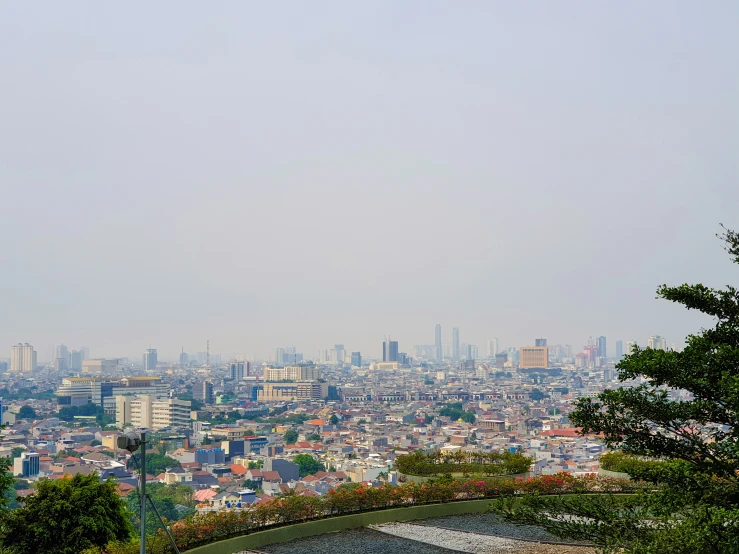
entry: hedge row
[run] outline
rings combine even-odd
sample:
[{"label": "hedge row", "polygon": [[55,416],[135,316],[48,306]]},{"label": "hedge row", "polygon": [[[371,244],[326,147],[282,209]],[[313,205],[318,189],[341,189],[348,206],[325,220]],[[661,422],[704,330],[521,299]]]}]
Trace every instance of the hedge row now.
[{"label": "hedge row", "polygon": [[502,453],[467,452],[460,451],[453,453],[448,453],[437,451],[427,453],[417,450],[411,454],[398,456],[395,461],[395,466],[402,474],[422,476],[450,474],[457,473],[487,475],[514,475],[528,472],[533,460],[521,454],[508,452]]},{"label": "hedge row", "polygon": [[645,459],[621,452],[610,452],[601,456],[599,460],[600,467],[605,470],[610,471],[624,473],[631,475],[636,472],[655,467],[665,464],[663,462]]},{"label": "hedge row", "polygon": [[[180,552],[206,544],[271,528],[325,518],[384,509],[500,497],[498,496],[536,492],[542,494],[567,494],[581,492],[633,492],[639,486],[629,480],[604,478],[593,475],[576,478],[563,473],[552,476],[542,476],[525,479],[497,480],[456,480],[447,482],[409,483],[396,486],[386,485],[375,487],[338,488],[321,497],[285,496],[237,510],[228,510],[205,514],[196,514],[185,520],[174,524],[170,528]],[[147,551],[153,554],[171,554],[172,550],[163,531],[159,530],[158,534],[149,540]],[[139,551],[138,540],[130,542],[110,544],[103,552],[107,554],[135,554]],[[96,551],[89,551],[82,554],[101,554]]]}]

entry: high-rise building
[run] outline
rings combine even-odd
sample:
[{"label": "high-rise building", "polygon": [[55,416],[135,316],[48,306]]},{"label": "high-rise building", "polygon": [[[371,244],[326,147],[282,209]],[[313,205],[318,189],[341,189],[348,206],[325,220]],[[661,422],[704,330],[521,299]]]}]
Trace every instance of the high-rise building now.
[{"label": "high-rise building", "polygon": [[336,364],[342,366],[344,364],[346,356],[346,352],[343,344],[336,344],[334,348],[336,355]]},{"label": "high-rise building", "polygon": [[68,348],[63,344],[57,346],[55,350],[55,359],[63,359],[67,361],[67,365],[69,362],[69,358],[70,356]]},{"label": "high-rise building", "polygon": [[436,323],[435,330],[435,341],[434,345],[435,351],[435,358],[437,362],[441,362],[443,359],[441,325]]},{"label": "high-rise building", "polygon": [[618,340],[617,342],[616,340],[616,357],[617,361],[620,361],[623,357],[624,356],[623,349],[623,342],[622,340]]},{"label": "high-rise building", "polygon": [[475,345],[466,345],[466,360],[470,360],[473,361],[478,358],[478,347]]},{"label": "high-rise building", "polygon": [[138,428],[145,428],[155,430],[171,427],[188,427],[190,423],[191,402],[175,398],[159,397],[152,395],[142,395],[138,396],[115,396],[116,410],[116,425],[121,428],[128,425]]},{"label": "high-rise building", "polygon": [[207,381],[204,381],[193,384],[192,395],[193,399],[197,400],[206,404],[213,404],[215,399],[214,396],[213,386],[212,382]]},{"label": "high-rise building", "polygon": [[498,351],[498,338],[494,338],[487,341],[487,356],[490,358],[494,358]]},{"label": "high-rise building", "polygon": [[545,369],[549,367],[548,356],[548,348],[545,346],[525,346],[520,348],[519,367],[521,369]]},{"label": "high-rise building", "polygon": [[597,355],[601,366],[605,365],[605,361],[607,358],[607,353],[606,336],[599,336],[597,339],[598,354]]},{"label": "high-rise building", "polygon": [[143,370],[147,371],[156,369],[157,363],[157,350],[150,348],[144,351],[143,356]]},{"label": "high-rise building", "polygon": [[383,342],[383,362],[398,362],[398,341],[387,340]]},{"label": "high-rise building", "polygon": [[320,349],[319,352],[319,363],[324,364],[326,364],[329,360],[329,358],[328,349]]},{"label": "high-rise building", "polygon": [[27,343],[19,343],[12,347],[11,360],[11,372],[28,373],[33,371],[36,369],[37,361],[37,354],[33,347]]},{"label": "high-rise building", "polygon": [[3,423],[3,406],[2,399],[0,396],[0,425],[4,424]]},{"label": "high-rise building", "polygon": [[282,365],[286,362],[285,361],[286,352],[284,348],[278,348],[276,349],[275,358],[275,365]]},{"label": "high-rise building", "polygon": [[265,381],[308,381],[319,380],[321,377],[319,367],[313,364],[302,364],[295,366],[289,366],[277,368],[266,368],[264,373]]},{"label": "high-rise building", "polygon": [[229,363],[229,367],[230,379],[236,381],[242,381],[247,373],[246,368],[248,364],[247,362],[234,361]]},{"label": "high-rise building", "polygon": [[15,476],[28,477],[34,477],[40,474],[40,454],[31,450],[32,451],[21,453],[21,457],[15,458],[14,463],[13,473]]},{"label": "high-rise building", "polygon": [[535,346],[538,347],[543,347],[547,346],[547,339],[545,338],[539,338],[535,339]]},{"label": "high-rise building", "polygon": [[648,347],[656,350],[667,350],[667,343],[665,338],[658,335],[649,337],[648,342]]},{"label": "high-rise building", "polygon": [[70,354],[70,362],[69,366],[70,370],[75,371],[81,371],[82,367],[83,357],[83,352],[80,350],[73,350]]},{"label": "high-rise building", "polygon": [[351,365],[354,367],[361,367],[362,365],[362,359],[361,352],[352,352],[351,357]]},{"label": "high-rise building", "polygon": [[460,347],[459,330],[456,326],[452,330],[453,337],[452,342],[452,359],[457,362],[460,358]]},{"label": "high-rise building", "polygon": [[636,341],[632,339],[633,340],[630,340],[626,341],[626,346],[625,355],[629,355],[631,354],[633,349],[636,345]]},{"label": "high-rise building", "polygon": [[508,360],[508,355],[505,351],[501,353],[496,353],[495,356],[495,364],[496,368],[501,369],[505,368],[505,364]]},{"label": "high-rise building", "polygon": [[187,366],[189,363],[189,359],[188,354],[184,352],[184,348],[183,348],[179,357],[179,364],[182,366]]}]

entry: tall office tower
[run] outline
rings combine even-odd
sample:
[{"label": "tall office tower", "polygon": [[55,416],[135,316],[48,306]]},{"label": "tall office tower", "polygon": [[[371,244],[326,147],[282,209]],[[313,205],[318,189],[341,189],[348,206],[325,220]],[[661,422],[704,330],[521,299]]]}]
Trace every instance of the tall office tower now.
[{"label": "tall office tower", "polygon": [[234,361],[229,363],[229,367],[230,377],[232,380],[239,381],[243,380],[246,373],[246,367],[245,362]]},{"label": "tall office tower", "polygon": [[65,345],[61,344],[63,345],[58,345],[56,348],[55,355],[55,359],[65,359],[69,364],[69,357],[70,357],[68,348]]},{"label": "tall office tower", "polygon": [[605,336],[599,336],[597,339],[598,355],[597,353],[599,359],[602,360],[601,365],[604,365],[607,357],[607,353],[606,338]]},{"label": "tall office tower", "polygon": [[193,399],[203,402],[205,404],[214,404],[214,399],[213,384],[208,381],[204,381],[193,384],[192,395]]},{"label": "tall office tower", "polygon": [[334,348],[335,348],[336,352],[336,363],[339,365],[343,365],[345,361],[346,353],[345,349],[343,344],[336,344]]},{"label": "tall office tower", "polygon": [[478,356],[478,347],[475,345],[467,345],[466,350],[466,359],[474,361]]},{"label": "tall office tower", "polygon": [[398,341],[392,341],[388,340],[383,343],[383,362],[398,362]]},{"label": "tall office tower", "polygon": [[456,361],[460,360],[460,350],[459,329],[455,327],[452,330],[453,334],[452,347],[452,359]]},{"label": "tall office tower", "polygon": [[80,350],[82,357],[82,361],[87,360],[85,359],[90,359],[90,356],[89,347],[85,346],[82,346]]},{"label": "tall office tower", "polygon": [[623,352],[623,341],[619,340],[617,341],[616,342],[616,357],[617,361],[620,361],[623,357],[624,353]]},{"label": "tall office tower", "polygon": [[570,359],[574,358],[573,357],[573,349],[572,345],[568,345],[570,344],[564,346],[564,357]]},{"label": "tall office tower", "polygon": [[441,362],[443,359],[443,351],[441,333],[441,324],[436,324],[435,329],[435,341],[434,345],[435,353],[435,358],[437,362]]},{"label": "tall office tower", "polygon": [[361,367],[362,365],[362,360],[361,353],[359,352],[352,352],[351,357],[351,365],[354,367]]},{"label": "tall office tower", "polygon": [[0,396],[0,425],[4,424],[3,423],[3,406],[2,399]]},{"label": "tall office tower", "polygon": [[535,346],[538,347],[543,347],[547,346],[547,339],[545,338],[539,338],[535,339]]},{"label": "tall office tower", "polygon": [[152,370],[156,369],[157,361],[157,350],[150,348],[144,351],[143,356],[143,370]]},{"label": "tall office tower", "polygon": [[495,354],[497,354],[498,350],[498,338],[494,338],[487,341],[487,356],[491,358],[494,358]]},{"label": "tall office tower", "polygon": [[11,360],[11,372],[26,373],[36,370],[37,362],[37,354],[33,347],[27,343],[19,343],[12,347]]},{"label": "tall office tower", "polygon": [[667,346],[666,339],[658,335],[649,337],[648,342],[648,347],[657,350],[667,350]]},{"label": "tall office tower", "polygon": [[275,358],[275,365],[283,365],[285,362],[286,353],[284,348],[278,348],[276,349]]},{"label": "tall office tower", "polygon": [[179,360],[180,365],[183,366],[187,366],[189,362],[189,358],[187,353],[184,352],[184,348],[183,348],[180,355]]},{"label": "tall office tower", "polygon": [[320,349],[319,352],[319,363],[324,364],[328,362],[329,360],[328,349]]},{"label": "tall office tower", "polygon": [[81,350],[72,350],[70,354],[70,360],[69,369],[73,371],[81,371],[83,358],[83,354]]}]

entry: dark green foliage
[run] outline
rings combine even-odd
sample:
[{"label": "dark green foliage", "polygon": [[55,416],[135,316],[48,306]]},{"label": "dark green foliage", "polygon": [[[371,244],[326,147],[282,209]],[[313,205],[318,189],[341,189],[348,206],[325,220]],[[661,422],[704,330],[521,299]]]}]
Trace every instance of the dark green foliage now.
[{"label": "dark green foliage", "polygon": [[65,406],[60,409],[57,415],[59,419],[70,422],[74,420],[75,416],[95,416],[97,425],[104,426],[114,423],[114,419],[104,413],[103,407],[92,403],[81,406]]},{"label": "dark green foliage", "polygon": [[0,458],[0,519],[2,519],[3,513],[15,500],[16,495],[15,492],[14,479],[10,470],[12,466],[12,460],[5,458]]},{"label": "dark green foliage", "polygon": [[447,416],[455,421],[461,419],[465,422],[470,423],[474,423],[477,415],[473,412],[464,411],[461,402],[449,403],[439,410],[439,416]]},{"label": "dark green foliage", "polygon": [[261,469],[263,466],[263,460],[259,460],[255,461],[250,461],[248,464],[248,468],[246,469]]},{"label": "dark green foliage", "polygon": [[338,425],[339,421],[339,420],[336,414],[332,414],[329,420],[330,424],[333,425]]},{"label": "dark green foliage", "polygon": [[109,481],[101,483],[97,476],[77,475],[70,479],[43,480],[38,483],[35,494],[25,499],[25,506],[3,515],[2,544],[6,551],[13,554],[77,554],[87,548],[101,548],[114,540],[125,540],[132,534],[132,527],[127,517],[125,504],[117,495],[115,482]]},{"label": "dark green foliage", "polygon": [[293,430],[288,430],[283,436],[283,438],[286,444],[292,444],[296,443],[298,439],[298,435],[297,431]]},{"label": "dark green foliage", "polygon": [[531,400],[538,401],[542,400],[546,398],[550,398],[550,395],[545,393],[540,390],[536,388],[531,391],[530,396]]},{"label": "dark green foliage", "polygon": [[438,450],[427,454],[420,450],[417,450],[411,454],[398,456],[395,461],[395,466],[402,474],[422,476],[438,476],[446,474],[461,473],[487,475],[506,475],[527,473],[533,460],[518,453],[514,454],[508,452],[500,453],[468,452],[443,453]]},{"label": "dark green foliage", "polygon": [[[168,456],[157,453],[147,451],[146,460],[146,472],[150,475],[157,475],[166,472],[167,469],[172,468],[179,467],[180,463],[175,459]],[[129,460],[126,467],[139,469],[141,461],[140,453],[136,452]]]},{"label": "dark green foliage", "polygon": [[320,471],[325,471],[325,466],[319,461],[309,454],[298,454],[293,460],[294,463],[298,464],[299,468],[299,474],[301,478],[310,475],[312,475]]},{"label": "dark green foliage", "polygon": [[36,419],[36,413],[34,409],[27,405],[23,405],[20,409],[17,415],[18,418],[23,419]]},{"label": "dark green foliage", "polygon": [[314,433],[307,436],[306,439],[308,441],[319,441],[321,440],[321,436],[318,434]]},{"label": "dark green foliage", "polygon": [[25,450],[24,448],[20,447],[13,447],[11,450],[11,459],[13,459],[21,456],[21,455]]},{"label": "dark green foliage", "polygon": [[[621,382],[643,377],[640,386],[606,390],[595,399],[580,399],[570,419],[585,432],[602,433],[608,446],[619,449],[622,453],[604,456],[604,467],[618,468],[649,484],[645,492],[625,500],[614,497],[563,499],[525,497],[519,509],[496,508],[512,519],[527,523],[542,524],[559,536],[588,539],[605,548],[630,553],[668,553],[680,554],[737,552],[739,541],[739,354],[739,291],[732,285],[718,291],[705,286],[684,284],[676,287],[660,286],[658,296],[710,316],[715,325],[687,338],[687,347],[681,352],[636,348],[617,365]],[[735,263],[739,263],[739,235],[726,229],[721,237]],[[582,521],[563,518],[565,514],[588,517]],[[682,390],[690,394],[678,398],[669,392]]]}]

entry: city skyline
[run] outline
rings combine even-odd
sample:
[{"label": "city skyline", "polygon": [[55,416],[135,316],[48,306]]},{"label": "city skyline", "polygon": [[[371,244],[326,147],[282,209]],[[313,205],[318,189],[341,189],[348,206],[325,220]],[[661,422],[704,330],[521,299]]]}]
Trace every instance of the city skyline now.
[{"label": "city skyline", "polygon": [[0,23],[4,47],[0,62],[8,86],[3,88],[0,181],[6,208],[0,223],[0,289],[4,291],[0,346],[29,341],[46,360],[55,344],[89,344],[95,355],[139,357],[151,342],[167,360],[210,339],[218,352],[267,355],[285,343],[311,354],[336,343],[376,356],[382,335],[389,332],[404,345],[434,344],[433,327],[440,322],[445,343],[452,327],[460,328],[461,341],[483,349],[491,335],[505,344],[524,344],[541,333],[554,342],[575,344],[594,334],[625,339],[659,334],[675,342],[711,321],[654,298],[658,285],[697,282],[719,287],[734,278],[714,237],[722,222],[734,228],[739,195],[734,152],[739,151],[735,62],[737,5],[652,2],[612,7],[595,3],[573,6],[469,2],[463,11],[411,1],[393,3],[296,5],[291,18],[277,5],[227,2],[221,11],[151,5],[145,20],[109,5],[10,3]]}]

